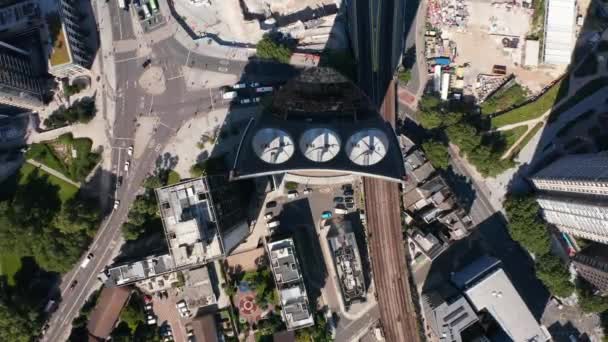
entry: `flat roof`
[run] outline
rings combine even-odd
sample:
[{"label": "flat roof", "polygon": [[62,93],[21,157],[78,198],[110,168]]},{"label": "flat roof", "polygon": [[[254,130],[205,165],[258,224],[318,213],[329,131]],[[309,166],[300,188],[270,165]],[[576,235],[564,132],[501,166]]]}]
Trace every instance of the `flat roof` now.
[{"label": "flat roof", "polygon": [[540,42],[537,40],[525,40],[524,66],[531,66],[535,67],[538,66],[539,60],[540,46]]},{"label": "flat roof", "polygon": [[334,219],[327,237],[338,276],[342,293],[347,303],[358,298],[364,298],[366,292],[364,278],[361,261],[354,232],[352,230],[352,226],[350,222],[345,220],[339,221]]},{"label": "flat roof", "polygon": [[173,260],[170,255],[166,254],[164,255],[147,257],[145,259],[112,267],[108,269],[108,275],[111,285],[120,286],[128,284],[155,276],[161,274],[172,271],[174,268]]},{"label": "flat roof", "polygon": [[560,158],[544,168],[531,177],[532,180],[539,179],[563,179],[580,181],[601,182],[608,182],[608,153],[603,153],[581,154],[567,155]]},{"label": "flat roof", "polygon": [[544,62],[550,64],[569,64],[575,43],[576,19],[576,0],[548,0],[546,4],[545,25],[544,54]]},{"label": "flat roof", "polygon": [[203,264],[223,255],[223,248],[220,235],[216,221],[216,216],[209,197],[209,189],[203,177],[156,189],[156,193],[160,209],[161,216],[170,252],[177,267],[189,265]]},{"label": "flat roof", "polygon": [[546,335],[515,288],[506,274],[502,269],[498,268],[464,292],[477,311],[486,310],[491,314],[500,325],[507,335],[514,341],[546,341],[551,337]]},{"label": "flat roof", "polygon": [[301,276],[298,264],[294,254],[295,252],[295,248],[291,239],[287,239],[268,244],[270,255],[271,266],[277,282],[282,284],[300,280]]}]

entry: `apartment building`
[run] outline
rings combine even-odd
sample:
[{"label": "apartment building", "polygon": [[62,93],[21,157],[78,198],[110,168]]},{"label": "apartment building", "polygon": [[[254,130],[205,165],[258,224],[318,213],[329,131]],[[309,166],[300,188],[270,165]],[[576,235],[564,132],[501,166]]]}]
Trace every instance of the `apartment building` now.
[{"label": "apartment building", "polygon": [[591,283],[594,287],[603,293],[608,293],[608,246],[595,243],[586,247],[579,252],[572,258],[572,262],[579,276]]}]

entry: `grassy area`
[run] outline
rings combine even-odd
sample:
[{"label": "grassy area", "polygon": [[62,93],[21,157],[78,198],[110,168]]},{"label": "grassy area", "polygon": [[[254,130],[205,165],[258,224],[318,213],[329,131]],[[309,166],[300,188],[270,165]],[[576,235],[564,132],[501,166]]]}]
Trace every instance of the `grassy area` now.
[{"label": "grassy area", "polygon": [[521,136],[525,134],[527,130],[527,126],[521,126],[510,130],[504,131],[501,132],[501,134],[504,138],[506,142],[505,146],[505,150],[504,152],[508,151],[508,150]]},{"label": "grassy area", "polygon": [[543,126],[543,122],[539,122],[528,132],[521,142],[512,152],[510,157],[513,156],[517,156],[519,153],[530,141],[544,125]]},{"label": "grassy area", "polygon": [[501,115],[495,117],[491,119],[491,127],[496,128],[507,125],[525,121],[537,118],[543,115],[548,110],[552,108],[554,104],[558,101],[560,92],[561,85],[563,81],[559,81],[536,100],[525,105],[514,109]]},{"label": "grassy area", "polygon": [[59,186],[59,191],[58,195],[62,202],[64,202],[69,199],[73,197],[77,192],[78,188],[52,175],[48,174],[42,170],[38,169],[34,166],[26,162],[20,169],[20,179],[19,183],[24,184],[27,180],[28,175],[36,170],[41,173],[48,176],[48,181],[52,184]]},{"label": "grassy area", "polygon": [[[532,23],[530,31],[528,38],[544,39],[544,30],[545,8],[545,0],[539,0],[534,2],[533,1],[534,13],[533,11]],[[540,45],[542,47],[542,41]]]},{"label": "grassy area", "polygon": [[64,33],[59,16],[56,14],[47,17],[47,21],[49,26],[53,47],[50,57],[51,66],[55,66],[67,63],[71,60],[70,59],[67,44]]},{"label": "grassy area", "polygon": [[13,287],[16,283],[15,282],[14,275],[18,272],[21,267],[21,257],[15,254],[7,253],[9,252],[5,252],[0,255],[0,275],[7,277],[8,284]]},{"label": "grassy area", "polygon": [[170,170],[168,174],[167,183],[167,185],[171,185],[177,183],[181,180],[181,176],[176,171],[172,170]]},{"label": "grassy area", "polygon": [[481,110],[482,114],[486,115],[494,113],[505,110],[513,106],[519,105],[525,102],[527,98],[527,92],[519,84],[515,84],[509,88],[501,93],[495,95],[483,102],[481,106]]},{"label": "grassy area", "polygon": [[74,139],[71,133],[67,133],[60,136],[55,140],[30,145],[25,157],[33,159],[64,174],[68,177],[76,181],[83,181],[89,173],[100,160],[100,154],[91,151],[92,145],[92,140],[88,138],[78,138]]}]

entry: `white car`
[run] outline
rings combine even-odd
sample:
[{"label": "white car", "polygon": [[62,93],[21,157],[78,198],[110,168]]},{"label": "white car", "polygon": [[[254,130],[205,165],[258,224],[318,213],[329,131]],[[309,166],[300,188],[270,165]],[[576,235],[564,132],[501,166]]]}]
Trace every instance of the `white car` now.
[{"label": "white car", "polygon": [[80,266],[83,269],[87,267],[87,266],[93,258],[95,256],[91,253],[89,253],[85,259],[82,262]]},{"label": "white car", "polygon": [[259,103],[260,101],[260,97],[254,97],[256,98],[252,98],[252,102],[255,103]]},{"label": "white car", "polygon": [[132,156],[134,148],[132,147],[134,146],[129,146],[127,150],[128,155],[131,156]]},{"label": "white car", "polygon": [[231,88],[236,89],[242,89],[246,87],[246,84],[244,83],[240,83],[233,85],[233,87]]},{"label": "white car", "polygon": [[269,212],[264,215],[264,216],[267,221],[273,218],[273,213],[271,212]]},{"label": "white car", "polygon": [[298,197],[299,197],[299,193],[295,190],[292,190],[288,192],[288,198],[290,199],[294,199]]},{"label": "white car", "polygon": [[114,203],[114,204],[113,208],[116,209],[119,207],[120,201],[118,200],[117,199]]},{"label": "white car", "polygon": [[259,86],[260,84],[257,82],[250,82],[249,85],[250,88],[254,88]]},{"label": "white car", "polygon": [[147,324],[149,325],[153,325],[157,323],[157,320],[155,316],[149,314],[147,317]]},{"label": "white car", "polygon": [[270,228],[275,228],[279,226],[280,225],[280,221],[278,220],[273,220],[275,221],[271,221],[267,222],[267,227]]},{"label": "white car", "polygon": [[124,171],[127,172],[129,171],[130,162],[129,161],[125,161],[124,167]]},{"label": "white car", "polygon": [[303,194],[305,195],[309,195],[308,194],[312,193],[313,190],[310,188],[306,188],[303,190]]}]

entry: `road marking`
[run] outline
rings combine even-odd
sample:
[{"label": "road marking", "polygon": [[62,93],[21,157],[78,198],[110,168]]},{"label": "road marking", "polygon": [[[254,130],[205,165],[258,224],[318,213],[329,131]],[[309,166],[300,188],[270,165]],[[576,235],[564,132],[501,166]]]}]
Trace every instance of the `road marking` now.
[{"label": "road marking", "polygon": [[114,137],[111,139],[122,140],[135,140],[134,138],[120,137]]},{"label": "road marking", "polygon": [[168,78],[167,77],[167,81],[168,81],[184,77],[184,74],[182,74]]},{"label": "road marking", "polygon": [[165,124],[161,121],[159,119],[158,123],[163,126],[174,131],[175,131],[177,130]]},{"label": "road marking", "polygon": [[146,56],[135,56],[137,57],[123,58],[125,59],[115,60],[115,63],[121,63],[130,61],[140,59],[148,57]]}]

